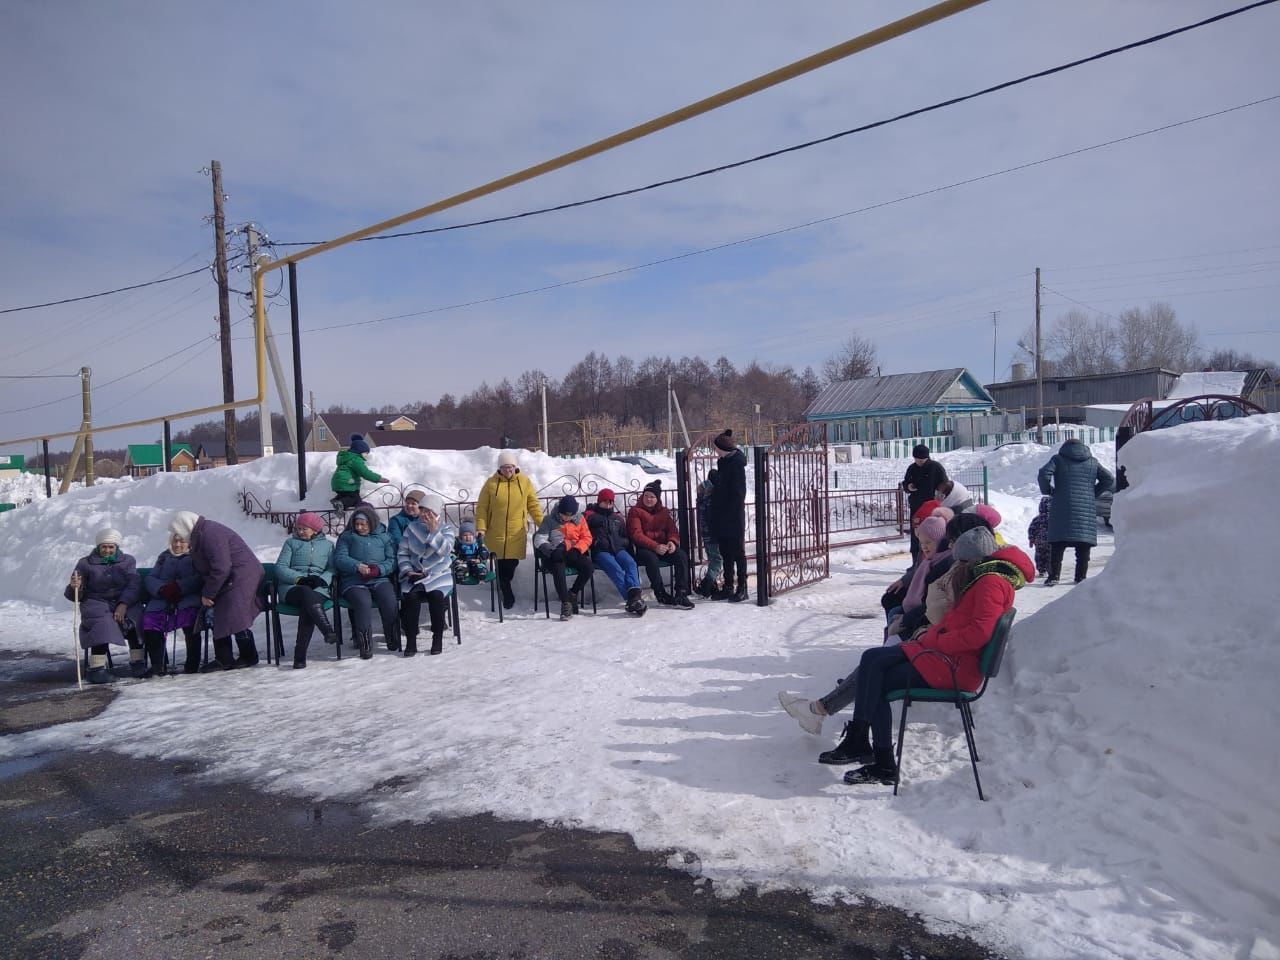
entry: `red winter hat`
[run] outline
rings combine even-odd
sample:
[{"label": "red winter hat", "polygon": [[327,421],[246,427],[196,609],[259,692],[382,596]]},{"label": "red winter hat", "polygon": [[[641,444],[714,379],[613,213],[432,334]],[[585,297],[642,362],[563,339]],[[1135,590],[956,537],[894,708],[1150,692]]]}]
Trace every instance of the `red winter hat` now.
[{"label": "red winter hat", "polygon": [[596,498],[597,502],[609,502],[611,503],[615,501],[615,495],[613,490],[609,488],[603,488],[599,490]]},{"label": "red winter hat", "polygon": [[937,499],[931,499],[922,504],[912,515],[911,519],[912,527],[916,526],[925,519],[929,517],[935,509],[942,505]]},{"label": "red winter hat", "polygon": [[1001,514],[994,507],[987,504],[978,504],[974,512],[991,526],[993,529],[1001,524],[1002,518]]},{"label": "red winter hat", "polygon": [[323,532],[324,526],[322,518],[317,514],[313,512],[302,512],[296,519],[294,524],[295,528],[301,527],[310,529],[318,534]]}]

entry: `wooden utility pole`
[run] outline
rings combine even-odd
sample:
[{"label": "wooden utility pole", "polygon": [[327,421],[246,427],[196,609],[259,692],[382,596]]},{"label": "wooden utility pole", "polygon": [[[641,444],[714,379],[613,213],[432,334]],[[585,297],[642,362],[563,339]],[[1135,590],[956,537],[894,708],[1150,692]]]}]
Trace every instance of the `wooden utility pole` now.
[{"label": "wooden utility pole", "polygon": [[1041,271],[1038,266],[1035,270],[1035,354],[1037,389],[1037,443],[1043,443],[1044,401],[1043,394],[1043,373],[1041,335]]},{"label": "wooden utility pole", "polygon": [[[276,386],[277,395],[283,411],[286,427],[291,443],[291,450],[296,453],[300,450],[293,402],[272,330],[264,308],[265,342],[268,360]],[[260,409],[261,436],[263,447],[262,456],[268,456],[274,454],[270,408],[264,396]],[[255,225],[250,223],[245,226],[246,241],[251,269],[257,265],[258,232]],[[256,284],[253,288],[256,298]]]},{"label": "wooden utility pole", "polygon": [[[210,167],[213,190],[215,245],[215,276],[218,287],[219,314],[218,318],[223,382],[223,403],[233,403],[235,398],[230,327],[230,313],[224,213],[221,165],[219,161],[213,160]],[[228,408],[224,413],[226,463],[232,465],[239,463],[236,448],[236,411]]]}]

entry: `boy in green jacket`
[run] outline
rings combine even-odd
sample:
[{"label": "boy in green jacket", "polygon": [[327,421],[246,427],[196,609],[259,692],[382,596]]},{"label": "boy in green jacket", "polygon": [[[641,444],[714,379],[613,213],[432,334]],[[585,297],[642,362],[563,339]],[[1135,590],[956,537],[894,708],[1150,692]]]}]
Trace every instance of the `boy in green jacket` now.
[{"label": "boy in green jacket", "polygon": [[345,510],[356,506],[360,501],[360,482],[362,478],[373,483],[387,483],[387,479],[371,471],[365,463],[365,459],[370,452],[370,448],[362,436],[357,433],[351,435],[349,449],[337,452],[337,465],[331,481],[331,488],[335,494],[331,501],[335,510]]}]

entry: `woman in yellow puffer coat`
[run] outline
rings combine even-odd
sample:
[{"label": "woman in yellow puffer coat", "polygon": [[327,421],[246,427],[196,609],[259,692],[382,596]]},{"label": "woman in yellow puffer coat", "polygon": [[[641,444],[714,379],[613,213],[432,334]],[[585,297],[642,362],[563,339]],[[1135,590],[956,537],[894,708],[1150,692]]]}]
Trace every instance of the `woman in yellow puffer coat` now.
[{"label": "woman in yellow puffer coat", "polygon": [[476,511],[476,528],[485,545],[495,556],[499,584],[505,610],[514,607],[514,595],[511,584],[518,562],[527,556],[527,522],[530,517],[535,526],[542,523],[543,515],[533,484],[518,470],[515,452],[504,449],[499,455],[497,472],[486,481],[479,494]]}]

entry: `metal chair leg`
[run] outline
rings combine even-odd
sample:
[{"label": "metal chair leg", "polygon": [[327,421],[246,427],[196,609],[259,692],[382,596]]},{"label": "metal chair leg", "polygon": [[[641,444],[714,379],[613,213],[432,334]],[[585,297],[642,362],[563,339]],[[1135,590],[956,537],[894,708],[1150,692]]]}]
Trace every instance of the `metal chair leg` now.
[{"label": "metal chair leg", "polygon": [[962,709],[962,718],[973,771],[979,799],[985,801],[985,797],[982,790],[977,764],[977,755],[971,727],[969,723],[968,712]]},{"label": "metal chair leg", "polygon": [[898,795],[902,763],[903,750],[904,746],[907,714],[910,702],[910,695],[903,697],[898,735],[894,789],[894,796]]}]

